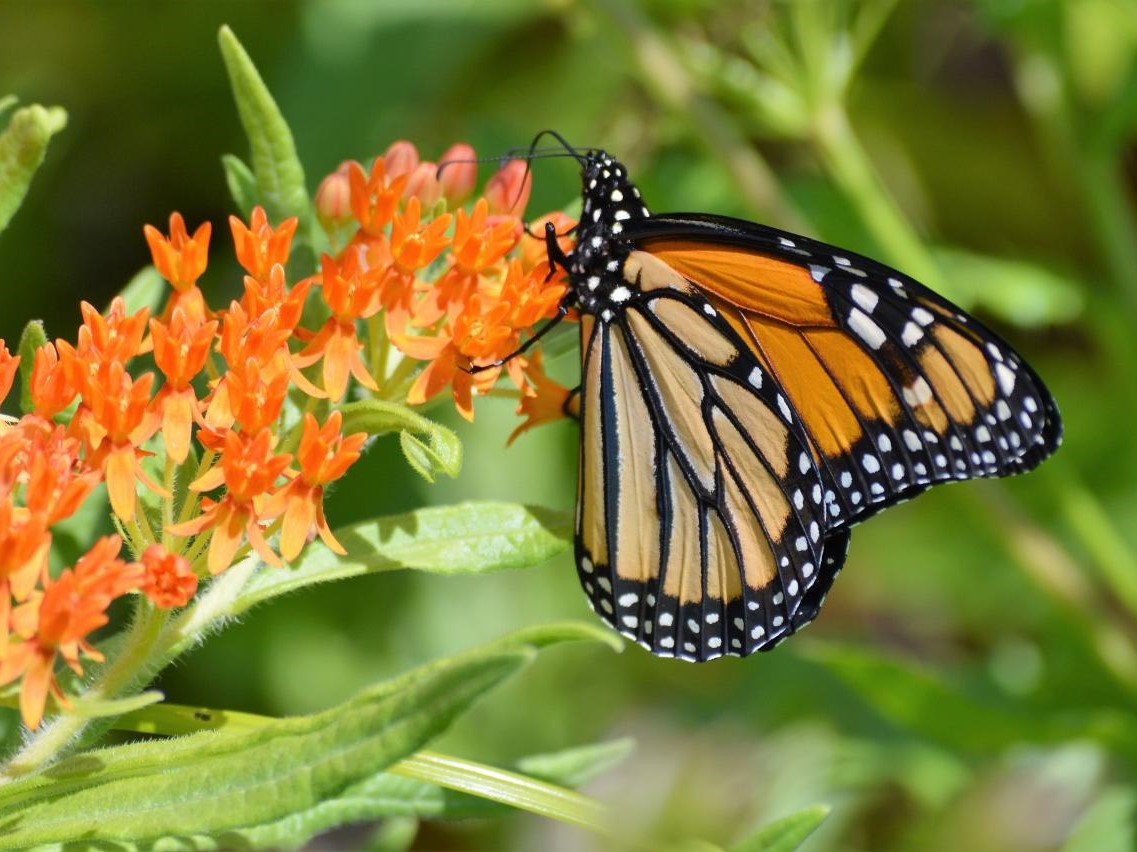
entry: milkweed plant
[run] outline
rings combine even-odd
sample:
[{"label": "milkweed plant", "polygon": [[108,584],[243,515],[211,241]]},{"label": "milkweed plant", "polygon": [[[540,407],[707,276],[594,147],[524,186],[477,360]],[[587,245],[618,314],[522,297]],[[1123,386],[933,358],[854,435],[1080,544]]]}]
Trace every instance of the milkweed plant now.
[{"label": "milkweed plant", "polygon": [[[100,842],[123,848],[290,847],[346,822],[485,816],[512,805],[609,835],[617,829],[601,804],[570,789],[617,762],[631,747],[627,740],[585,745],[502,768],[422,750],[480,696],[531,662],[541,647],[569,641],[621,642],[596,624],[560,623],[528,629],[380,683],[316,715],[281,719],[168,703],[148,686],[162,669],[255,605],[308,586],[394,567],[473,573],[538,564],[570,546],[569,521],[500,502],[433,507],[334,529],[323,498],[376,440],[399,440],[405,462],[427,479],[456,474],[462,461],[459,438],[416,408],[448,400],[470,421],[478,394],[511,395],[522,419],[512,435],[561,416],[569,390],[546,375],[539,350],[517,352],[558,310],[568,284],[549,262],[542,231],[551,221],[569,251],[573,221],[560,211],[534,218],[529,210],[530,172],[524,158],[505,161],[479,189],[476,152],[462,143],[425,162],[411,142],[396,141],[369,162],[345,161],[309,198],[288,125],[232,31],[221,30],[221,51],[251,148],[250,165],[231,155],[222,159],[236,208],[224,235],[173,212],[167,224],[142,229],[153,262],[102,310],[83,301],[78,331],[52,340],[41,322],[29,321],[15,350],[0,340],[0,400],[16,413],[0,420],[0,700],[17,712],[25,733],[0,770],[0,849]],[[12,97],[0,104],[12,116],[0,140],[0,228],[14,215],[52,136],[66,125],[62,109],[31,106],[14,110]],[[242,274],[228,305],[207,297],[198,281],[222,253],[234,256]],[[89,536],[68,565],[53,545],[63,524],[71,531],[93,512],[109,515],[115,533]],[[819,805],[761,829],[784,842],[805,837],[826,814]]]}]

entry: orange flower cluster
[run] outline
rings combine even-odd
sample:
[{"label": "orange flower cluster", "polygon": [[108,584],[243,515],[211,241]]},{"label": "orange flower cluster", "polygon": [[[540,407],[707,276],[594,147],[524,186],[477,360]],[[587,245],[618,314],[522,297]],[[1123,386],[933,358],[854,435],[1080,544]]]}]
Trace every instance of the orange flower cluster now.
[{"label": "orange flower cluster", "polygon": [[[259,206],[246,221],[229,218],[236,256],[245,273],[243,295],[225,308],[210,307],[198,282],[207,269],[211,227],[203,223],[191,236],[179,214],[171,215],[168,234],[146,225],[145,234],[156,269],[173,288],[158,317],[116,298],[104,314],[84,302],[77,339],[43,343],[27,365],[23,417],[0,419],[0,685],[21,681],[21,713],[28,726],[39,725],[49,694],[67,706],[54,672],[59,660],[81,674],[81,657],[102,659],[88,637],[108,622],[108,606],[123,595],[138,594],[160,609],[185,606],[194,598],[200,578],[221,572],[250,550],[269,566],[295,560],[314,536],[342,555],[323,510],[324,491],[360,457],[366,434],[343,435],[339,404],[354,380],[361,392],[421,403],[449,388],[460,413],[472,419],[472,393],[489,389],[506,370],[529,425],[559,416],[568,391],[545,377],[538,354],[526,359],[515,353],[540,323],[556,315],[567,285],[548,265],[543,240],[525,236],[522,218],[531,187],[525,162],[511,161],[489,180],[482,195],[467,206],[476,184],[474,151],[454,145],[438,164],[421,161],[413,145],[400,141],[367,168],[350,161],[323,181],[316,195],[317,216],[339,251],[321,258],[318,273],[291,281],[287,269],[298,220],[272,224]],[[102,538],[71,566],[52,573],[48,568],[53,526],[72,515],[102,483],[122,535]],[[9,394],[21,365],[0,340],[0,403]],[[196,474],[183,505],[175,505],[174,485],[181,470],[196,461]],[[573,223],[554,214],[557,231],[567,233]],[[136,561],[121,556],[123,538]],[[139,357],[149,355],[155,369],[146,370]]]},{"label": "orange flower cluster", "polygon": [[[357,228],[334,258],[325,256],[320,277],[322,295],[331,315],[297,358],[303,367],[324,357],[323,385],[333,399],[341,398],[351,374],[365,388],[374,389],[390,377],[371,375],[360,353],[364,347],[357,335],[356,323],[382,313],[385,335],[404,357],[428,363],[405,392],[408,404],[421,404],[449,388],[458,411],[468,420],[473,420],[473,393],[489,391],[504,368],[524,399],[545,381],[539,364],[514,354],[536,325],[555,316],[566,289],[562,270],[550,270],[542,238],[527,237],[522,219],[532,186],[525,161],[510,161],[493,176],[471,208],[448,209],[469,197],[477,181],[473,151],[469,146],[455,145],[437,163],[421,161],[413,144],[398,141],[367,170],[351,161],[325,180],[316,198],[322,221],[343,224],[349,214]],[[553,215],[559,233],[566,233],[573,224],[566,216]]]}]

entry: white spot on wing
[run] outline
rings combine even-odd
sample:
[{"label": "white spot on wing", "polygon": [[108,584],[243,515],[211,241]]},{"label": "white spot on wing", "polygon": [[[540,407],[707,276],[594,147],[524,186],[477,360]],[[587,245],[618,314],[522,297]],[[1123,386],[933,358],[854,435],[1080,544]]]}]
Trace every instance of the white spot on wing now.
[{"label": "white spot on wing", "polygon": [[853,308],[850,312],[848,318],[849,327],[869,346],[873,349],[879,349],[885,341],[886,337],[881,328],[866,314],[858,308]]},{"label": "white spot on wing", "polygon": [[863,309],[866,313],[872,313],[879,301],[878,295],[873,291],[864,285],[859,283],[853,285],[851,289],[851,294],[853,301]]},{"label": "white spot on wing", "polygon": [[932,400],[932,389],[923,377],[917,377],[912,384],[903,388],[902,393],[905,402],[911,406],[920,406]]},{"label": "white spot on wing", "polygon": [[921,327],[915,323],[911,322],[907,322],[903,329],[901,338],[904,345],[908,347],[914,346],[923,336],[923,331]]},{"label": "white spot on wing", "polygon": [[1013,392],[1016,379],[1015,373],[1003,363],[1000,362],[995,365],[995,374],[1001,391],[1008,396]]}]

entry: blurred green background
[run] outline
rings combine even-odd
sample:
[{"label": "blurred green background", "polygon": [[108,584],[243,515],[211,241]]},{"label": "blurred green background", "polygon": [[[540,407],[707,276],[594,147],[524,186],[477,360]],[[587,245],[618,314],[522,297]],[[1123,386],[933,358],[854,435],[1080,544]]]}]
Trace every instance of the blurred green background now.
[{"label": "blurred green background", "polygon": [[[190,223],[214,222],[214,253],[203,284],[214,305],[237,285],[224,219],[232,211],[218,158],[247,152],[216,45],[217,27],[229,23],[258,66],[292,127],[311,189],[344,158],[369,159],[398,137],[413,140],[428,159],[458,139],[497,155],[551,126],[579,145],[603,145],[628,162],[653,208],[734,214],[809,233],[901,266],[981,315],[1021,350],[1053,389],[1068,424],[1060,455],[1028,478],[941,488],[858,529],[847,565],[816,625],[773,653],[697,666],[590,647],[556,649],[465,718],[437,748],[502,766],[521,756],[624,735],[639,743],[624,765],[585,788],[645,832],[731,844],[756,825],[819,801],[835,809],[805,849],[1131,850],[1137,793],[1137,257],[1137,4],[1131,0],[983,0],[903,3],[507,0],[280,2],[0,3],[0,93],[64,107],[70,115],[18,216],[0,239],[0,337],[13,344],[28,318],[44,318],[49,336],[73,337],[81,297],[101,305],[150,259],[140,230],[179,209]],[[533,570],[485,577],[375,576],[305,592],[259,610],[184,660],[159,683],[171,701],[285,715],[327,707],[375,679],[523,625],[564,617],[591,619],[568,556]],[[503,446],[516,421],[507,400],[481,399],[472,427],[435,408],[464,438],[467,462],[459,479],[428,486],[405,466],[393,439],[377,444],[330,499],[334,523],[468,498],[496,498],[568,509],[575,497],[576,425],[561,422]],[[416,848],[591,849],[598,841],[574,829],[519,813],[506,820],[423,825]],[[572,204],[578,186],[572,162],[538,162],[531,214]],[[552,366],[569,381],[576,356],[566,353]],[[346,832],[322,845],[353,845],[360,837]]]}]

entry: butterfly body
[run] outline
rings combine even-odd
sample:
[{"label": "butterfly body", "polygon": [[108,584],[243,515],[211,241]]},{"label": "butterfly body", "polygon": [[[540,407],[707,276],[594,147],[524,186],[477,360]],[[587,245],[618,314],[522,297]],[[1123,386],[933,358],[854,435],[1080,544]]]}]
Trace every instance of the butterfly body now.
[{"label": "butterfly body", "polygon": [[1062,429],[1055,405],[1039,379],[1002,340],[922,285],[871,259],[750,222],[698,214],[651,215],[620,162],[600,150],[582,155],[582,215],[573,252],[558,256],[550,240],[550,259],[568,269],[571,288],[566,301],[581,310],[581,448],[576,530],[576,559],[581,581],[594,609],[612,626],[656,654],[698,661],[768,649],[813,619],[844,560],[852,525],[941,481],[1016,473],[1034,466],[1058,446]]}]

